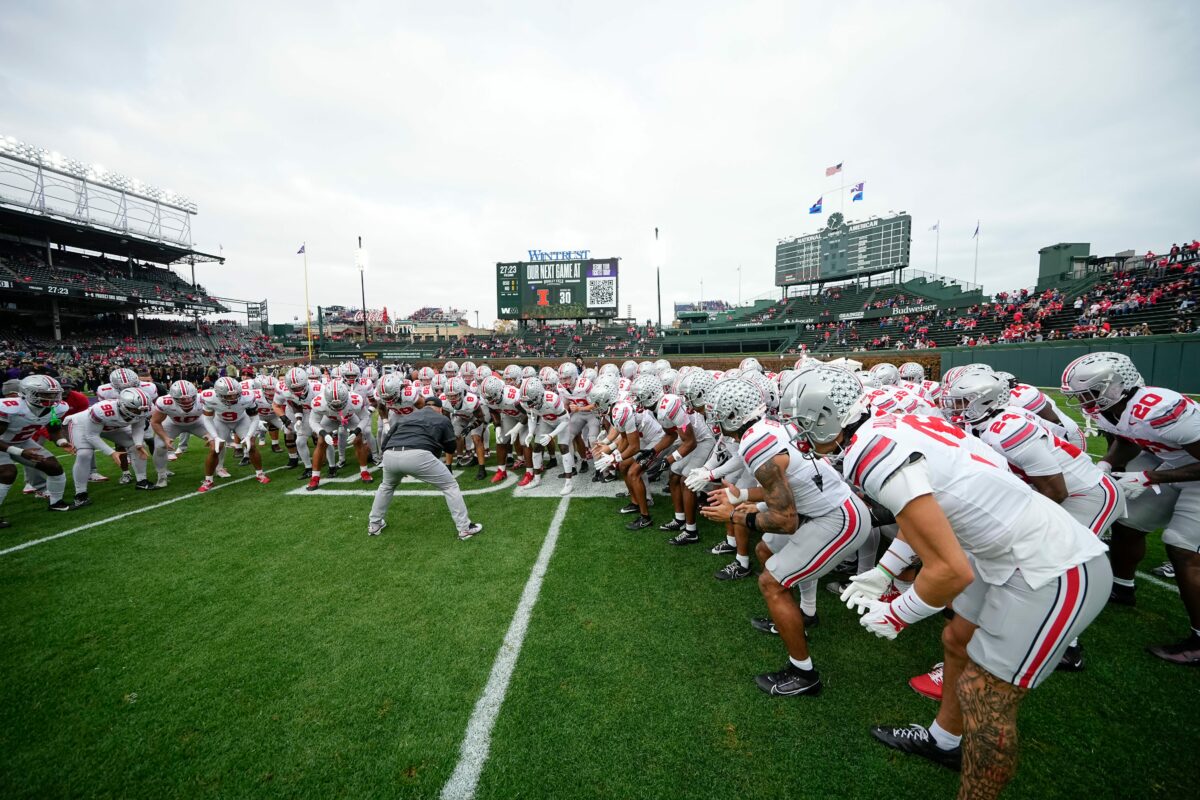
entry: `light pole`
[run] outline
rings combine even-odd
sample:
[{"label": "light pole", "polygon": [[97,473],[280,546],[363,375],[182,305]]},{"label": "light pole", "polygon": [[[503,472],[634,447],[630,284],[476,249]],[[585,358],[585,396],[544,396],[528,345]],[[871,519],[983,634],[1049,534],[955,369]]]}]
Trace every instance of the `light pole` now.
[{"label": "light pole", "polygon": [[476,327],[477,331],[480,327],[480,314],[479,310],[475,310],[474,312],[476,317]]},{"label": "light pole", "polygon": [[355,259],[360,272],[360,284],[362,303],[364,344],[369,340],[368,327],[368,316],[365,298],[365,266],[366,258],[362,246],[362,237],[359,236]]}]

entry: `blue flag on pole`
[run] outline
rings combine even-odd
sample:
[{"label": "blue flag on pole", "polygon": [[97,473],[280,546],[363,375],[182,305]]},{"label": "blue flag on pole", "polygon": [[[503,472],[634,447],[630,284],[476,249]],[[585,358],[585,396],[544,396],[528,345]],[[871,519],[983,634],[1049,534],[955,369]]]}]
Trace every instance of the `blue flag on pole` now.
[{"label": "blue flag on pole", "polygon": [[974,238],[978,237],[980,230],[980,225],[979,221],[977,221],[977,225],[972,237],[973,238]]},{"label": "blue flag on pole", "polygon": [[816,214],[821,213],[822,209],[823,195],[821,198],[820,196],[814,205],[810,206],[809,213],[812,214]]},{"label": "blue flag on pole", "polygon": [[302,244],[301,248],[298,250],[296,254],[304,254],[306,251],[306,245]]},{"label": "blue flag on pole", "polygon": [[852,202],[860,201],[863,199],[864,189],[864,182],[859,182],[852,187]]}]

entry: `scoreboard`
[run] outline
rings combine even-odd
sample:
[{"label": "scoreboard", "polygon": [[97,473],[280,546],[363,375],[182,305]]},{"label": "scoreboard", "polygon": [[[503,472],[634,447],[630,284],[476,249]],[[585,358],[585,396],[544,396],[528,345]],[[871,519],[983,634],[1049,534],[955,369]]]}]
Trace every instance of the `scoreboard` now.
[{"label": "scoreboard", "polygon": [[779,242],[776,249],[776,286],[785,286],[809,282],[831,280],[905,268],[909,263],[911,232],[911,215],[903,214],[888,218],[848,223],[839,212],[830,216],[825,228],[813,234]]},{"label": "scoreboard", "polygon": [[497,318],[511,320],[611,318],[618,316],[618,258],[599,259],[497,263]]}]

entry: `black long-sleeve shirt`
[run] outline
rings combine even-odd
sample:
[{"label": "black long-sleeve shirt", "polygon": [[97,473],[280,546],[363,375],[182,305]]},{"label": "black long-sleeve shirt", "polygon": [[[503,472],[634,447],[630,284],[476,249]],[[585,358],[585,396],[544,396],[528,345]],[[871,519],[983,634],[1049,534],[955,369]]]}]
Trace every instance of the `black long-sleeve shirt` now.
[{"label": "black long-sleeve shirt", "polygon": [[382,449],[410,448],[423,449],[439,457],[444,453],[454,453],[456,449],[456,439],[451,422],[435,407],[424,407],[399,419],[391,429]]}]

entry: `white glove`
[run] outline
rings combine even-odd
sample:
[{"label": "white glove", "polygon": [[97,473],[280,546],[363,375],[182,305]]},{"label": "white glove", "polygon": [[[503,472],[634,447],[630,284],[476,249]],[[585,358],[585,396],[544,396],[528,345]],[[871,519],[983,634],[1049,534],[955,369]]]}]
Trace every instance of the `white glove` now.
[{"label": "white glove", "polygon": [[1107,474],[1112,474],[1112,464],[1106,461],[1100,460],[1096,465],[1101,471]]},{"label": "white glove", "polygon": [[357,440],[357,433],[350,433],[347,438],[347,445],[353,445]]},{"label": "white glove", "polygon": [[725,495],[729,502],[736,507],[741,504],[747,502],[749,495],[748,488],[735,488],[731,489],[725,489]]},{"label": "white glove", "polygon": [[612,454],[607,454],[596,459],[594,466],[595,470],[599,473],[602,473],[608,470],[615,462],[614,458]]},{"label": "white glove", "polygon": [[379,441],[385,441],[389,435],[390,429],[390,425],[386,423],[381,426],[380,431],[380,437]]},{"label": "white glove", "polygon": [[522,432],[524,427],[523,423],[519,423],[509,432],[508,437],[510,444],[516,444]]},{"label": "white glove", "polygon": [[543,434],[535,439],[537,444],[544,447],[549,445],[553,439],[552,435],[547,434]]},{"label": "white glove", "polygon": [[867,630],[882,638],[893,640],[898,636],[899,632],[908,627],[891,608],[891,604],[876,600],[868,600],[859,604],[859,611],[862,615],[859,623]]},{"label": "white glove", "polygon": [[524,439],[524,446],[531,447],[534,443],[536,435],[534,430],[530,430],[527,435]]},{"label": "white glove", "polygon": [[852,577],[847,586],[840,596],[841,601],[846,603],[847,608],[852,608],[864,602],[878,600],[891,584],[892,579],[885,571],[878,567],[873,567],[872,569]]},{"label": "white glove", "polygon": [[323,438],[327,446],[334,446],[335,444],[333,436],[330,434],[325,434]]},{"label": "white glove", "polygon": [[1127,500],[1131,500],[1136,498],[1151,486],[1148,476],[1146,472],[1116,472],[1111,474],[1118,486],[1120,486]]},{"label": "white glove", "polygon": [[706,486],[714,481],[712,474],[709,470],[702,468],[696,468],[689,472],[684,481],[686,487],[693,492],[698,492],[703,490]]}]

